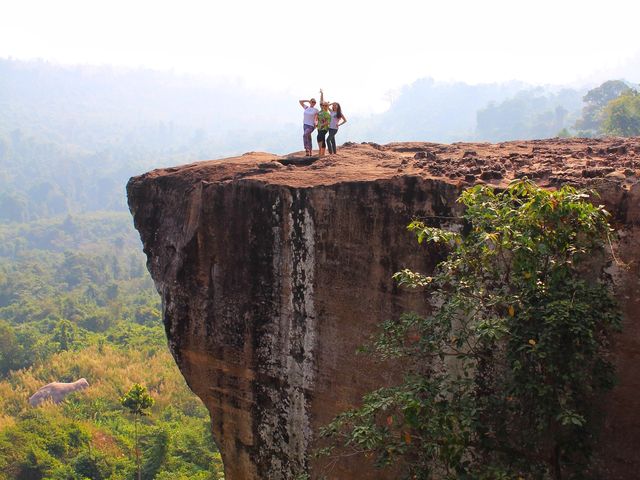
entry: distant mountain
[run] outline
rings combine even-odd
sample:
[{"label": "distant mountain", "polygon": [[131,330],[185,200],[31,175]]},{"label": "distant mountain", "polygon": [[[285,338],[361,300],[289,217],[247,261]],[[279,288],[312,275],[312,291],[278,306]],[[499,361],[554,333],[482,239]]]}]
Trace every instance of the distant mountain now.
[{"label": "distant mountain", "polygon": [[227,137],[230,132],[252,135],[263,131],[265,148],[273,148],[278,142],[271,141],[269,133],[274,125],[293,123],[300,107],[290,97],[281,93],[262,94],[238,84],[148,70],[126,70],[104,67],[58,66],[43,62],[0,60],[0,132],[20,128],[25,134],[46,136],[49,140],[91,149],[126,145],[156,150],[162,153],[194,151],[206,158],[228,154],[235,151]]},{"label": "distant mountain", "polygon": [[[284,92],[259,92],[236,83],[148,70],[126,70],[107,67],[59,66],[40,61],[0,60],[0,221],[22,221],[81,212],[126,209],[124,186],[129,177],[155,167],[230,156],[248,151],[266,151],[284,153],[301,149],[301,110],[296,97]],[[388,110],[380,114],[365,116],[350,113],[348,99],[343,99],[342,106],[349,121],[338,134],[338,142],[430,140],[440,142],[548,137],[574,122],[580,110],[583,90],[535,87],[518,82],[470,85],[460,82],[438,82],[425,77],[398,91]]]},{"label": "distant mountain", "polygon": [[501,102],[527,86],[519,82],[512,82],[504,84],[485,84],[471,85],[460,82],[444,83],[427,78],[418,80],[403,89],[387,111],[377,116],[368,127],[368,133],[380,142],[422,140],[441,142],[450,142],[475,139],[477,112],[491,102]]},{"label": "distant mountain", "polygon": [[146,70],[122,70],[107,68],[55,66],[47,63],[0,60],[0,221],[24,221],[76,212],[126,209],[124,186],[129,177],[155,167],[204,159],[220,158],[250,150],[286,151],[295,149],[299,141],[298,119],[300,107],[285,94],[259,94],[240,85]]}]

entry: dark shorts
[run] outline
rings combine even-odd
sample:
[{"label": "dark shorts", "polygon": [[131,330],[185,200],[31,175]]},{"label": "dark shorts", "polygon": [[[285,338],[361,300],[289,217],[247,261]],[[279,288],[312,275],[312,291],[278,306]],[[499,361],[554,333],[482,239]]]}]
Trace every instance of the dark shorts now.
[{"label": "dark shorts", "polygon": [[318,130],[317,137],[317,142],[320,143],[322,142],[323,144],[325,141],[325,137],[328,132],[328,130]]}]

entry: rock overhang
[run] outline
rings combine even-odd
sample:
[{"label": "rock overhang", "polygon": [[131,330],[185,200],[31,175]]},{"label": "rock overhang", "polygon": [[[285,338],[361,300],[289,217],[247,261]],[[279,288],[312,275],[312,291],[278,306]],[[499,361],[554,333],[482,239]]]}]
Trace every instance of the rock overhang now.
[{"label": "rock overhang", "polygon": [[[640,219],[640,140],[610,138],[606,139],[556,139],[499,143],[461,143],[446,145],[423,142],[343,145],[338,154],[317,159],[310,165],[292,165],[301,153],[284,156],[254,152],[234,158],[156,170],[130,180],[128,187],[129,202],[148,257],[149,268],[163,298],[164,318],[172,351],[190,386],[205,402],[212,415],[213,430],[226,462],[228,478],[291,478],[307,472],[317,473],[322,466],[311,458],[315,432],[337,412],[355,403],[364,391],[393,380],[394,368],[382,369],[354,353],[381,320],[410,308],[420,308],[421,297],[397,291],[389,276],[404,265],[428,272],[436,262],[417,249],[404,227],[413,216],[450,217],[459,213],[458,195],[464,187],[483,182],[500,187],[525,176],[550,189],[568,183],[597,190],[623,235],[618,245],[620,258],[636,266],[617,273],[618,294],[624,305],[627,334],[616,344],[621,383],[608,401],[605,435],[609,478],[624,478],[624,462],[631,462],[633,447],[640,442],[640,416],[627,413],[640,405],[633,392],[640,384],[634,365],[640,345],[637,309],[639,242],[637,236]],[[335,478],[383,478],[362,460],[338,465]]]}]

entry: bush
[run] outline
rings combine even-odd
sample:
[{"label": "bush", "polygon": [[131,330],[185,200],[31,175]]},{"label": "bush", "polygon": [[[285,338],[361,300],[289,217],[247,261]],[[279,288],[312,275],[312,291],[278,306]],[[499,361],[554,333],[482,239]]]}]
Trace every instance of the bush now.
[{"label": "bush", "polygon": [[[583,478],[588,470],[598,421],[597,396],[613,386],[613,368],[607,353],[609,332],[620,325],[620,314],[606,286],[591,273],[610,231],[605,210],[588,202],[588,195],[568,186],[554,192],[542,190],[527,180],[518,180],[499,193],[484,185],[465,190],[460,199],[466,208],[463,219],[467,227],[462,234],[431,227],[417,220],[409,226],[419,242],[445,244],[450,252],[431,277],[405,269],[394,276],[402,286],[429,289],[432,314],[426,317],[411,313],[385,323],[372,351],[381,358],[397,358],[406,370],[401,385],[380,389],[365,396],[362,407],[342,414],[321,432],[339,445],[352,450],[374,454],[379,466],[393,465],[399,457],[410,479]],[[332,446],[323,453],[337,453]]]},{"label": "bush", "polygon": [[111,478],[113,469],[110,464],[106,456],[99,452],[93,452],[85,450],[76,457],[73,464],[73,468],[75,472],[81,479],[101,480]]},{"label": "bush", "polygon": [[608,134],[628,137],[640,135],[640,94],[634,90],[629,90],[617,98],[609,102],[603,110],[603,131]]}]

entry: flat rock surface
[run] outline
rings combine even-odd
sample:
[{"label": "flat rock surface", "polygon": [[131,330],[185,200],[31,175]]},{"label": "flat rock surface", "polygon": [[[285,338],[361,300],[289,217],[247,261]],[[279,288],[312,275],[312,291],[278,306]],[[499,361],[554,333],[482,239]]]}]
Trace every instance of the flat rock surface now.
[{"label": "flat rock surface", "polygon": [[640,138],[611,138],[601,139],[557,139],[505,142],[496,144],[482,143],[465,143],[443,144],[420,142],[393,143],[382,145],[371,143],[347,143],[340,147],[337,154],[310,158],[314,162],[306,166],[310,159],[301,152],[281,156],[260,152],[250,152],[238,157],[204,162],[158,170],[145,174],[143,178],[179,174],[190,179],[216,182],[238,180],[244,178],[302,188],[336,183],[369,181],[403,175],[416,175],[427,178],[437,178],[463,186],[478,183],[503,184],[517,177],[527,176],[542,186],[555,186],[567,182],[578,185],[590,185],[594,178],[608,177],[629,184],[640,178]]}]

